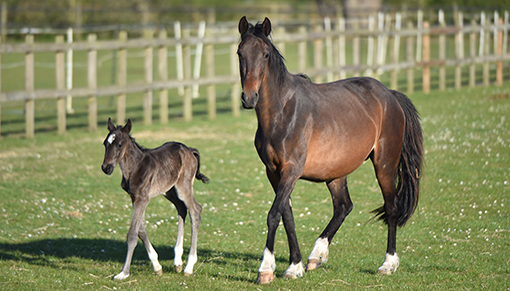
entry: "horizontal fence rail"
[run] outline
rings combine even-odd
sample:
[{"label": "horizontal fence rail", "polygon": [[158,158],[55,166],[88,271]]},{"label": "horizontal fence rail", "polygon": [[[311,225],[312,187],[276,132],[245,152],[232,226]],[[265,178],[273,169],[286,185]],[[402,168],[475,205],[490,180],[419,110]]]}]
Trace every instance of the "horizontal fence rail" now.
[{"label": "horizontal fence rail", "polygon": [[[143,93],[144,124],[152,124],[153,92],[158,92],[160,123],[168,123],[168,90],[176,88],[183,102],[182,117],[189,122],[193,116],[193,98],[198,96],[198,87],[207,86],[207,113],[210,120],[216,117],[216,86],[225,85],[230,86],[231,109],[233,115],[240,115],[240,79],[236,52],[239,39],[237,28],[221,29],[206,28],[205,22],[199,24],[197,29],[183,28],[176,21],[173,31],[160,30],[145,30],[141,37],[128,39],[126,31],[119,31],[116,39],[98,40],[96,34],[89,34],[85,41],[72,42],[72,30],[67,35],[67,42],[62,35],[57,35],[54,42],[36,42],[33,35],[26,35],[24,43],[0,43],[0,55],[15,54],[24,55],[25,85],[23,90],[0,92],[0,125],[1,121],[1,105],[8,102],[24,102],[26,137],[33,137],[35,133],[35,101],[44,99],[57,100],[57,121],[59,133],[66,133],[66,116],[72,113],[72,98],[88,98],[89,131],[97,130],[97,99],[106,96],[116,96],[117,123],[124,123],[126,114],[126,94]],[[431,89],[431,78],[437,79],[439,90],[446,90],[447,68],[454,68],[454,86],[457,90],[466,85],[473,87],[476,83],[476,66],[482,66],[482,84],[486,86],[491,83],[491,66],[495,66],[495,84],[503,84],[503,66],[509,64],[510,58],[508,51],[509,13],[504,11],[501,18],[498,12],[492,14],[480,13],[478,19],[466,20],[460,12],[455,14],[452,25],[447,24],[441,10],[431,22],[424,20],[423,14],[419,10],[411,20],[403,20],[400,14],[380,14],[362,19],[349,20],[325,18],[322,23],[315,25],[302,25],[278,23],[273,28],[273,40],[283,55],[291,45],[297,48],[297,71],[306,74],[316,82],[324,82],[354,76],[369,76],[386,81],[391,89],[400,90],[404,88],[410,95],[418,86],[427,94]],[[55,54],[55,89],[35,88],[34,55],[47,53]],[[112,51],[116,63],[115,84],[104,86],[97,86],[98,54],[102,51]],[[127,83],[128,50],[141,50],[140,56],[143,60],[143,80]],[[72,53],[81,52],[86,53],[87,87],[73,87],[72,65],[79,66]],[[219,64],[215,59],[215,50],[217,46],[227,47],[228,64]],[[215,73],[215,66],[227,66],[228,73],[221,75]],[[172,69],[167,65],[170,51],[176,64]],[[463,82],[463,71],[469,70],[468,82]],[[399,72],[405,72],[405,82],[399,82]],[[8,70],[9,64],[2,63],[2,70]],[[421,72],[421,82],[415,82]],[[199,74],[204,67],[205,75]],[[176,77],[169,78],[169,72]]]}]

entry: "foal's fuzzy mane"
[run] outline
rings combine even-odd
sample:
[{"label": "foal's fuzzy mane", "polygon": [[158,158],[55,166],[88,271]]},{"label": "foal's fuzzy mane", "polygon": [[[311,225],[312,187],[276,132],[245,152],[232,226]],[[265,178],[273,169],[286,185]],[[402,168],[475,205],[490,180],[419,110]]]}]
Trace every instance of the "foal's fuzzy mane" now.
[{"label": "foal's fuzzy mane", "polygon": [[249,24],[248,29],[241,37],[242,41],[247,36],[251,34],[261,39],[267,45],[271,48],[270,53],[270,67],[276,72],[279,85],[283,85],[285,83],[287,70],[285,63],[285,59],[284,58],[279,51],[273,44],[269,38],[269,37],[265,35],[262,29],[262,24],[263,23],[259,22],[255,25]]},{"label": "foal's fuzzy mane", "polygon": [[117,126],[116,129],[112,130],[112,132],[117,130],[121,131],[128,136],[128,137],[137,147],[139,149],[143,152],[146,152],[150,150],[146,148],[137,143],[135,138],[134,138],[128,133],[126,133],[122,131],[123,127],[121,126]]}]

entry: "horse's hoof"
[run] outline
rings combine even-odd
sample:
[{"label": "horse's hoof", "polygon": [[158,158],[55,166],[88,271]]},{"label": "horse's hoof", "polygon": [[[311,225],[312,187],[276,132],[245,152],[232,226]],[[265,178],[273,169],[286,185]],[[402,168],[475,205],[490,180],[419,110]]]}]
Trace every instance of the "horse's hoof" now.
[{"label": "horse's hoof", "polygon": [[259,272],[258,275],[256,282],[258,284],[268,284],[274,280],[274,275],[272,271],[266,271],[264,272]]},{"label": "horse's hoof", "polygon": [[285,272],[282,277],[282,278],[287,279],[296,279],[299,277],[296,274],[288,272]]},{"label": "horse's hoof", "polygon": [[122,273],[120,273],[113,277],[113,280],[122,280],[126,279],[129,275],[128,273],[127,275],[121,272]]},{"label": "horse's hoof", "polygon": [[183,268],[183,266],[181,265],[176,265],[174,266],[176,273],[178,273],[182,272]]},{"label": "horse's hoof", "polygon": [[154,275],[160,276],[164,273],[163,272],[161,268],[160,270],[153,272],[156,274]]},{"label": "horse's hoof", "polygon": [[322,264],[321,260],[312,258],[313,259],[309,259],[307,264],[306,271],[311,271],[317,268]]}]

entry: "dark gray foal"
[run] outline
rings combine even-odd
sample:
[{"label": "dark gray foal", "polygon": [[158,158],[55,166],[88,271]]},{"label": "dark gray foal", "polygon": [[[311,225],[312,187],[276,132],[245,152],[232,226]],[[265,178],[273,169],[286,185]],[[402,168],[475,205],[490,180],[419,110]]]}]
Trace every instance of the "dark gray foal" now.
[{"label": "dark gray foal", "polygon": [[112,173],[116,165],[119,164],[123,175],[121,186],[131,197],[133,208],[133,215],[127,238],[127,257],[121,273],[113,278],[121,281],[129,276],[133,252],[139,237],[143,242],[156,274],[162,275],[162,268],[158,261],[158,255],[149,241],[145,227],[144,213],[150,199],[158,195],[163,195],[176,206],[178,213],[178,227],[177,238],[174,250],[175,254],[174,265],[177,272],[182,272],[182,264],[184,224],[188,209],[191,220],[191,244],[188,261],[183,274],[188,275],[193,274],[193,267],[197,260],[197,237],[200,224],[202,207],[196,200],[193,193],[194,177],[205,183],[209,181],[207,177],[199,172],[200,156],[198,150],[176,142],[168,142],[155,149],[146,149],[137,144],[129,135],[132,125],[130,119],[124,127],[114,125],[109,118],[108,123],[109,132],[104,142],[105,154],[102,169],[108,176]]}]

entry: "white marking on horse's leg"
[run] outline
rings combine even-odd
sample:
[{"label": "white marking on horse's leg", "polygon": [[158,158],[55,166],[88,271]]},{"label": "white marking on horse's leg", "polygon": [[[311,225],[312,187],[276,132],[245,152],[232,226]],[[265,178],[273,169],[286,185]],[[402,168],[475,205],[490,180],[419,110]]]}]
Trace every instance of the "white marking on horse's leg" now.
[{"label": "white marking on horse's leg", "polygon": [[275,259],[274,254],[269,251],[266,246],[263,253],[263,258],[259,269],[258,271],[259,273],[266,272],[274,272],[276,268]]},{"label": "white marking on horse's leg", "polygon": [[390,275],[396,271],[399,265],[400,260],[397,254],[391,255],[387,253],[386,252],[385,259],[385,260],[383,264],[378,270],[379,273],[382,274]]},{"label": "white marking on horse's leg", "polygon": [[176,243],[174,249],[174,266],[177,273],[180,273],[182,270],[183,260],[182,262],[183,248],[184,224],[184,219],[180,216],[179,215],[178,222],[178,229]]},{"label": "white marking on horse's leg", "polygon": [[197,261],[197,255],[192,255],[190,254],[188,258],[187,264],[185,269],[184,271],[184,275],[189,275],[193,274],[193,269],[194,265]]},{"label": "white marking on horse's leg", "polygon": [[159,262],[158,259],[158,255],[152,245],[149,245],[147,249],[148,255],[153,265],[153,269],[154,271],[157,275],[161,275],[162,273],[162,267]]},{"label": "white marking on horse's leg", "polygon": [[308,258],[308,261],[306,270],[309,271],[313,270],[320,266],[320,265],[325,263],[328,261],[329,249],[329,243],[327,238],[318,238],[315,243],[313,249]]},{"label": "white marking on horse's leg", "polygon": [[303,277],[305,270],[304,270],[302,262],[300,262],[296,264],[292,263],[284,273],[282,278],[296,279],[299,277]]}]

